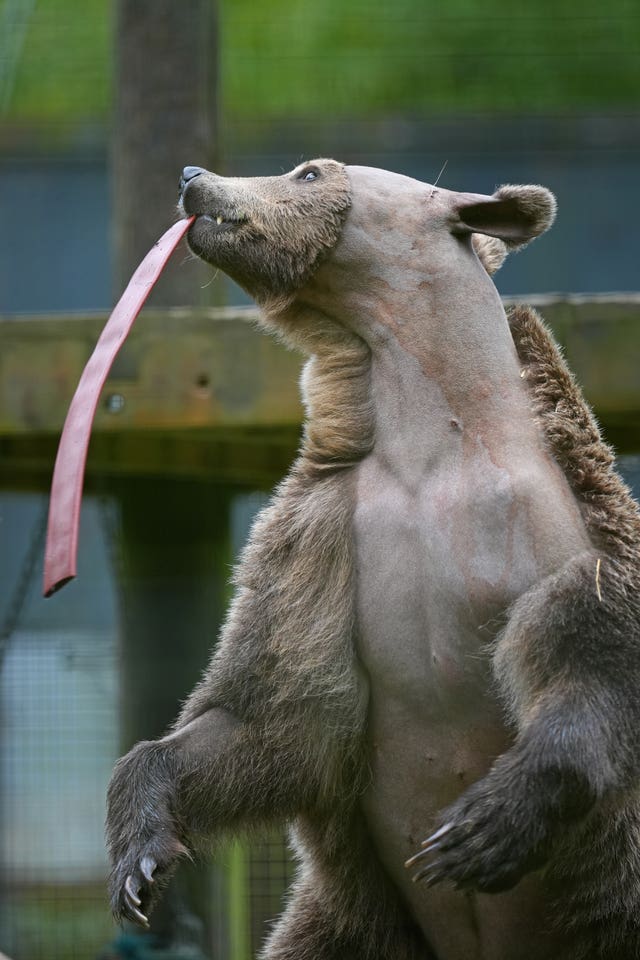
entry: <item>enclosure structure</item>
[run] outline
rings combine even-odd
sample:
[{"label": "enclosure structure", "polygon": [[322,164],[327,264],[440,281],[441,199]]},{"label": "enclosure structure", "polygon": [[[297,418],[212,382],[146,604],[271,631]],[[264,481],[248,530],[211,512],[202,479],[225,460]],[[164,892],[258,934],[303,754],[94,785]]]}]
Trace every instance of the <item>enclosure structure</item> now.
[{"label": "enclosure structure", "polygon": [[[297,390],[299,360],[251,328],[251,310],[143,311],[104,391],[90,451],[77,580],[47,602],[39,596],[47,493],[59,431],[79,375],[106,317],[105,311],[144,251],[171,221],[178,172],[192,162],[237,175],[273,174],[319,154],[390,169],[432,182],[447,160],[442,186],[486,193],[498,182],[543,182],[560,197],[560,217],[552,233],[523,257],[511,257],[497,278],[500,291],[637,289],[637,257],[627,229],[640,210],[636,187],[640,134],[637,112],[637,14],[622,0],[607,9],[562,1],[539,17],[534,9],[518,14],[503,0],[476,10],[464,0],[443,11],[422,0],[354,7],[347,18],[338,0],[311,5],[220,3],[220,44],[215,0],[118,0],[117,5],[91,0],[80,14],[67,0],[54,6],[18,0],[3,5],[0,35],[0,209],[11,230],[0,231],[0,627],[2,661],[0,950],[16,960],[82,960],[103,953],[115,934],[105,903],[102,828],[105,787],[114,760],[135,738],[159,735],[204,664],[226,605],[230,567],[256,511],[296,454],[302,413]],[[636,297],[541,301],[629,477],[638,485],[640,388],[637,379],[640,307]],[[206,927],[202,939],[210,956],[246,960],[261,940],[291,869],[279,836],[219,851],[213,864],[184,879],[186,897]],[[175,303],[242,303],[240,291],[222,286],[205,267],[174,261]],[[109,19],[116,7],[122,14],[114,31]],[[112,104],[108,77],[120,88]],[[109,172],[119,181],[110,195]]]},{"label": "enclosure structure", "polygon": [[[106,784],[116,757],[137,738],[159,736],[203,669],[224,613],[232,561],[241,546],[252,517],[289,464],[297,446],[301,414],[297,391],[298,360],[251,328],[250,315],[221,310],[200,314],[179,311],[143,314],[113,370],[98,411],[88,464],[77,580],[48,601],[40,597],[43,542],[48,488],[58,434],[77,381],[106,316],[1,319],[2,473],[0,501],[7,540],[21,548],[15,555],[2,552],[2,570],[8,593],[2,620],[3,659],[2,812],[2,947],[17,958],[63,958],[97,955],[116,935],[105,898],[106,861],[102,838]],[[214,866],[205,865],[182,878],[190,908],[207,929],[184,933],[184,942],[199,942],[213,954],[247,958],[262,937],[266,920],[278,912],[282,891],[291,871],[280,833],[245,848],[237,843],[220,851]]]},{"label": "enclosure structure", "polygon": [[[227,600],[230,569],[254,515],[296,454],[302,414],[298,393],[299,358],[253,328],[253,309],[143,311],[106,385],[96,419],[88,464],[77,580],[48,601],[40,597],[42,550],[47,493],[58,435],[76,383],[106,316],[0,317],[0,493],[6,537],[17,549],[2,552],[1,573],[8,592],[2,622],[2,769],[4,801],[1,814],[3,948],[20,960],[59,960],[97,955],[114,936],[104,897],[105,857],[101,840],[105,787],[113,762],[131,738],[140,738],[140,716],[146,717],[149,738],[161,733],[167,694],[178,704],[204,666]],[[534,302],[552,326],[619,456],[621,469],[640,492],[640,388],[636,360],[640,347],[640,297],[536,298]],[[227,847],[185,882],[206,929],[197,935],[212,955],[244,960],[256,950],[279,906],[291,869],[280,834],[256,843]]]}]

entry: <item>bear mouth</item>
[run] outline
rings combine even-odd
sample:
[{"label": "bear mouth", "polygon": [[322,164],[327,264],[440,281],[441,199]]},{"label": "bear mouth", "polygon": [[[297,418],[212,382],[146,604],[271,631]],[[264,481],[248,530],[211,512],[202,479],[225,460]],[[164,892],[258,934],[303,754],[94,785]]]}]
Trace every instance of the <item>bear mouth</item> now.
[{"label": "bear mouth", "polygon": [[230,217],[224,214],[219,213],[217,214],[200,214],[197,219],[203,222],[207,225],[207,229],[214,233],[224,233],[238,228],[248,221],[246,217]]}]

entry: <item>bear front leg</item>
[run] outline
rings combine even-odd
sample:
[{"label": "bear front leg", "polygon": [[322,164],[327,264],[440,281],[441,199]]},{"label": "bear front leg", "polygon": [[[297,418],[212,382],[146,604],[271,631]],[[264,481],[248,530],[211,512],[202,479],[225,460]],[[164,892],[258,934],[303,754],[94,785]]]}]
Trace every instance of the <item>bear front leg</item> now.
[{"label": "bear front leg", "polygon": [[[581,724],[586,738],[588,734],[585,719],[561,710],[540,717],[535,729],[528,730],[512,749],[497,759],[487,776],[471,786],[460,798],[440,815],[438,828],[422,845],[422,849],[406,863],[414,872],[413,879],[431,885],[448,880],[458,889],[473,889],[487,893],[501,892],[513,887],[525,874],[543,865],[548,859],[553,842],[560,829],[587,813],[600,794],[598,785],[589,774],[589,764],[581,735],[563,737],[562,728]],[[599,767],[601,760],[594,752],[593,760]]]},{"label": "bear front leg", "polygon": [[116,766],[108,791],[107,822],[107,839],[112,867],[109,884],[113,912],[117,919],[126,918],[145,926],[152,907],[181,857],[190,857],[196,846],[214,832],[240,823],[271,819],[295,806],[298,783],[285,758],[277,758],[261,744],[248,725],[240,722],[223,709],[212,708],[160,740],[138,743]]},{"label": "bear front leg", "polygon": [[441,814],[437,828],[407,864],[416,879],[431,885],[447,880],[459,888],[495,893],[512,887],[526,873],[546,863],[552,855],[554,842],[603,798],[634,783],[640,771],[637,742],[640,620],[637,601],[617,563],[589,552],[579,556],[520,598],[511,610],[509,620],[497,643],[494,659],[496,673],[517,730],[514,746],[495,761],[490,771]]}]

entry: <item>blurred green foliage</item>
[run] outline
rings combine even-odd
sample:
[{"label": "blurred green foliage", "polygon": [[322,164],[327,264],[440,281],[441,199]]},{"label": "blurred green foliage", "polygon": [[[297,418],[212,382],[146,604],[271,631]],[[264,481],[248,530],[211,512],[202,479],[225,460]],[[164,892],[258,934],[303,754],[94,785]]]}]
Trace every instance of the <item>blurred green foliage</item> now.
[{"label": "blurred green foliage", "polygon": [[230,110],[246,113],[343,116],[444,111],[526,111],[584,109],[613,105],[637,105],[640,70],[640,8],[634,0],[612,0],[606,7],[591,0],[538,0],[515,4],[509,0],[404,0],[344,3],[340,0],[272,0],[266,5],[247,0],[222,3],[223,19],[222,67],[223,95]]},{"label": "blurred green foliage", "polygon": [[[221,107],[226,118],[342,117],[439,112],[505,111],[524,112],[583,110],[637,106],[640,69],[640,8],[635,0],[612,0],[605,6],[595,0],[536,0],[515,4],[510,0],[393,0],[312,0],[219,0]],[[0,14],[0,106],[9,121],[60,122],[106,121],[109,112],[112,62],[110,45],[113,5],[105,0],[3,0]]]},{"label": "blurred green foliage", "polygon": [[4,5],[0,10],[0,89],[4,94],[4,115],[10,120],[52,123],[61,122],[104,121],[109,112],[111,80],[111,4],[106,0],[4,0]]}]

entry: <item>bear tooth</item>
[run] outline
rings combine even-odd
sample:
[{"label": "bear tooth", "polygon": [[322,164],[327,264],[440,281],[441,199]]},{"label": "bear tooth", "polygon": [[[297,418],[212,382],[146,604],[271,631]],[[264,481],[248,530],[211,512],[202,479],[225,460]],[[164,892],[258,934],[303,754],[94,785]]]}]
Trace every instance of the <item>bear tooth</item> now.
[{"label": "bear tooth", "polygon": [[222,216],[217,216],[216,221],[217,224],[220,225],[222,224],[223,220]]}]

